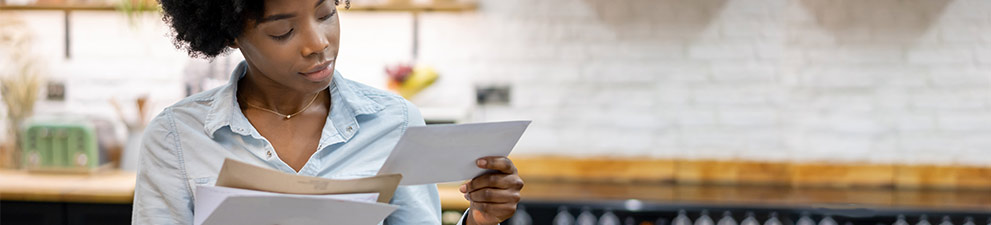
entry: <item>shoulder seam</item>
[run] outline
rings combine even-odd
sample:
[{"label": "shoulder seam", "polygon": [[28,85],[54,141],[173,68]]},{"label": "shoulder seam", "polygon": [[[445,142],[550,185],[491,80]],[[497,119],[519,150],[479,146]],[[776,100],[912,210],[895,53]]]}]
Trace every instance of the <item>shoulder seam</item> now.
[{"label": "shoulder seam", "polygon": [[165,109],[167,116],[168,114],[170,128],[170,132],[174,137],[174,146],[179,165],[180,170],[184,179],[183,182],[186,187],[186,189],[190,194],[191,197],[193,192],[189,183],[189,179],[183,154],[180,137],[178,130],[175,123],[174,113],[171,107]]},{"label": "shoulder seam", "polygon": [[345,79],[348,84],[347,85],[351,86],[351,90],[355,90],[363,95],[367,96],[386,97],[391,97],[392,95],[386,91],[373,88],[367,86],[356,81],[350,80]]}]

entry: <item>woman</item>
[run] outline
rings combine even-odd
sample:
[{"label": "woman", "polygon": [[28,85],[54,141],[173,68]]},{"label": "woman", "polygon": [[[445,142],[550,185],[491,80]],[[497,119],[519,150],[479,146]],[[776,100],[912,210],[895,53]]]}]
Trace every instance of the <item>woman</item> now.
[{"label": "woman", "polygon": [[[175,43],[193,56],[214,57],[230,49],[238,49],[246,59],[237,67],[226,85],[191,96],[166,109],[151,122],[142,141],[141,163],[136,186],[133,213],[133,224],[191,224],[193,217],[193,190],[196,185],[213,185],[224,158],[231,158],[289,173],[338,179],[374,176],[406,128],[425,124],[416,107],[396,95],[371,88],[343,78],[334,70],[339,47],[338,1],[313,0],[215,1],[183,0],[161,0],[165,20],[175,31]],[[474,178],[459,189],[472,204],[461,221],[465,224],[497,224],[514,214],[523,183],[510,160],[504,157],[485,157],[476,162],[479,167],[499,171]],[[385,224],[440,224],[440,206],[436,185],[400,186],[390,203],[401,206],[385,220]]]}]

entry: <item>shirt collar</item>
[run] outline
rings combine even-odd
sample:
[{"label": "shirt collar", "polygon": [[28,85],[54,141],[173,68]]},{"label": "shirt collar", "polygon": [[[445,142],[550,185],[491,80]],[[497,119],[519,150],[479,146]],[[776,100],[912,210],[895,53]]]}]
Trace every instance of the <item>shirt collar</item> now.
[{"label": "shirt collar", "polygon": [[[330,85],[331,103],[331,111],[328,115],[327,123],[324,127],[324,133],[332,132],[337,133],[342,140],[348,140],[358,131],[356,116],[375,113],[382,110],[384,106],[370,98],[367,93],[353,83],[344,79],[336,69]],[[261,139],[260,133],[256,132],[242,112],[236,98],[238,81],[245,76],[247,69],[247,62],[241,61],[232,73],[228,83],[220,88],[211,98],[212,102],[204,123],[205,132],[212,138],[215,132],[221,128],[228,127],[235,133]],[[322,135],[321,148],[327,140],[329,135]]]}]

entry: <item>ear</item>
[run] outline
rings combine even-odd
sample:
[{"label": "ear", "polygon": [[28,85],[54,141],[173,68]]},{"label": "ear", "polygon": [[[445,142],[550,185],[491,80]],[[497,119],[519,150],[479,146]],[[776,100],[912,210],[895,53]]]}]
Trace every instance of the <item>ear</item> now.
[{"label": "ear", "polygon": [[229,46],[230,48],[237,49],[239,48],[238,40],[236,38]]}]

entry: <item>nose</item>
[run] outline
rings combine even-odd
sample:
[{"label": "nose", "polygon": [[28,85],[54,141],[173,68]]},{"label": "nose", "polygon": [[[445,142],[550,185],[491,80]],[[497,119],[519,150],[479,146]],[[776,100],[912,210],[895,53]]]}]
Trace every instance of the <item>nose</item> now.
[{"label": "nose", "polygon": [[330,43],[325,34],[319,29],[319,24],[311,24],[308,29],[304,29],[307,30],[303,32],[303,41],[301,49],[301,53],[303,57],[309,57],[315,55],[319,56],[323,54],[325,50],[329,47]]}]

